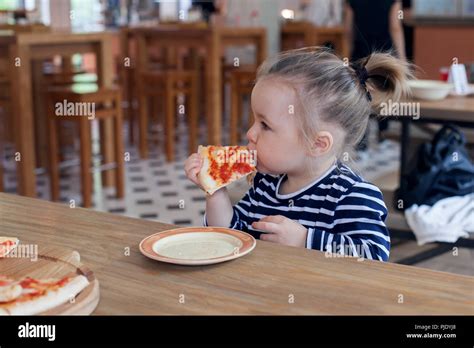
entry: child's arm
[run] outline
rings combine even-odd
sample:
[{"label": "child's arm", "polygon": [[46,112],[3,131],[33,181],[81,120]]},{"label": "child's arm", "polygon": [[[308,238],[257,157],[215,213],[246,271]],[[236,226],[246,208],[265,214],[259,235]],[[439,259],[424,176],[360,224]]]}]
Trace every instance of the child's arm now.
[{"label": "child's arm", "polygon": [[[219,212],[214,210],[215,205],[220,210],[223,203],[219,198],[215,200],[212,197],[221,190],[216,191],[213,196],[208,197],[206,204],[206,214],[204,217],[204,226],[223,226],[248,232],[251,234],[253,233],[247,229],[250,222],[249,212],[252,205],[252,201],[254,198],[254,190],[252,186],[240,201],[233,206],[232,206],[226,190],[225,193],[227,199],[228,207],[230,207],[230,211],[226,210],[226,214],[230,212],[230,214],[226,216],[225,221],[229,222],[225,225],[215,224],[214,218],[224,221]],[[208,217],[212,215],[212,217]]]},{"label": "child's arm", "polygon": [[[247,212],[250,205],[250,195],[254,192],[251,188],[244,197],[233,207],[229,198],[226,188],[222,188],[211,195],[206,195],[206,213],[204,217],[204,226],[220,226],[233,228],[241,230],[247,230],[248,220],[247,222],[248,214]],[[200,186],[198,175],[203,164],[202,158],[196,153],[193,153],[185,162],[185,171],[188,178],[197,185]]]},{"label": "child's arm", "polygon": [[206,211],[205,224],[211,226],[216,226],[229,227],[233,216],[233,210],[231,202],[226,188],[218,189],[213,195],[206,195]]},{"label": "child's arm", "polygon": [[338,203],[334,216],[333,222],[329,224],[320,221],[316,222],[316,227],[308,229],[307,243],[307,247],[323,251],[335,253],[341,253],[354,256],[383,261],[387,261],[389,257],[390,243],[389,233],[384,222],[387,216],[387,210],[385,206],[381,192],[376,186],[366,183],[356,183],[343,197]]}]

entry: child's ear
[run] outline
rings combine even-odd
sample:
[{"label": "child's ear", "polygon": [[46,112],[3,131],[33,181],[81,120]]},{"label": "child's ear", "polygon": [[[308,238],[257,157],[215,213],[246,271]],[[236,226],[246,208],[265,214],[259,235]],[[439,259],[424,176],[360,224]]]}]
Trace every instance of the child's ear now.
[{"label": "child's ear", "polygon": [[331,133],[327,131],[320,131],[315,134],[314,140],[311,149],[311,156],[313,156],[318,157],[326,154],[332,149],[333,143],[333,137]]}]

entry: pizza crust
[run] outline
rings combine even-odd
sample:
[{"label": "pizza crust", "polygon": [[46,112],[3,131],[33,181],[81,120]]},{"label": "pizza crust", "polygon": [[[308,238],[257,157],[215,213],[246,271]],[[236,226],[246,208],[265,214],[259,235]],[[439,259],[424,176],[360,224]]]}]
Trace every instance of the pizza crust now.
[{"label": "pizza crust", "polygon": [[90,284],[86,277],[80,275],[74,277],[66,284],[58,289],[46,291],[46,295],[22,302],[15,302],[4,305],[0,304],[0,315],[36,315],[56,307],[69,301],[74,298]]},{"label": "pizza crust", "polygon": [[9,302],[14,300],[20,296],[21,296],[22,292],[22,287],[18,284],[12,281],[10,284],[4,286],[0,286],[0,303],[3,302]]},{"label": "pizza crust", "polygon": [[198,175],[202,187],[208,194],[212,194],[219,189],[217,184],[208,173],[210,166],[209,153],[208,149],[210,148],[200,145],[199,145],[198,149],[198,153],[203,160],[203,164],[200,171]]},{"label": "pizza crust", "polygon": [[[16,249],[19,243],[19,239],[14,237],[4,237],[0,236],[0,258],[7,256],[12,250]],[[10,246],[2,245],[2,244],[6,242],[11,242],[14,244]]]}]

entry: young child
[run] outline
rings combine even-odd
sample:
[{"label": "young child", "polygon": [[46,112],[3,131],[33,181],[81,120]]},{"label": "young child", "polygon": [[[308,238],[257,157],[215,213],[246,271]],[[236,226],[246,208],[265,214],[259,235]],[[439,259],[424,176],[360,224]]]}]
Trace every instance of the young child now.
[{"label": "young child", "polygon": [[[389,233],[384,223],[388,213],[381,192],[377,187],[365,181],[340,160],[348,157],[349,152],[364,134],[373,107],[388,99],[395,101],[408,92],[407,80],[411,76],[408,64],[386,53],[374,53],[368,57],[349,65],[326,49],[307,48],[285,52],[264,62],[258,71],[256,84],[252,92],[251,103],[255,121],[247,133],[249,149],[257,151],[257,173],[253,180],[253,185],[242,199],[233,207],[225,187],[206,197],[205,225],[229,227],[247,232],[262,240],[374,260],[387,261],[389,257],[390,243]],[[197,154],[192,154],[185,162],[186,176],[199,186],[198,174],[203,162]]]}]

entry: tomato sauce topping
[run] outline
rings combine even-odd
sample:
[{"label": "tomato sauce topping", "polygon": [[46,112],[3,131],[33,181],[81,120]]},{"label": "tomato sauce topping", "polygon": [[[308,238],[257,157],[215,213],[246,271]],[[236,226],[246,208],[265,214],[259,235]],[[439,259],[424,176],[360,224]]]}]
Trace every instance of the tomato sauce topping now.
[{"label": "tomato sauce topping", "polygon": [[[245,161],[239,161],[239,154],[238,150],[242,148],[238,146],[232,146],[227,149],[227,157],[221,158],[219,162],[215,159],[214,152],[215,148],[212,146],[209,147],[210,158],[210,162],[209,175],[216,181],[222,183],[227,183],[232,177],[232,173],[236,172],[240,174],[246,174],[253,171],[254,167]],[[232,156],[237,157],[237,159],[231,164],[229,163]],[[247,151],[244,147],[241,151]],[[247,160],[251,160],[248,157]]]}]

